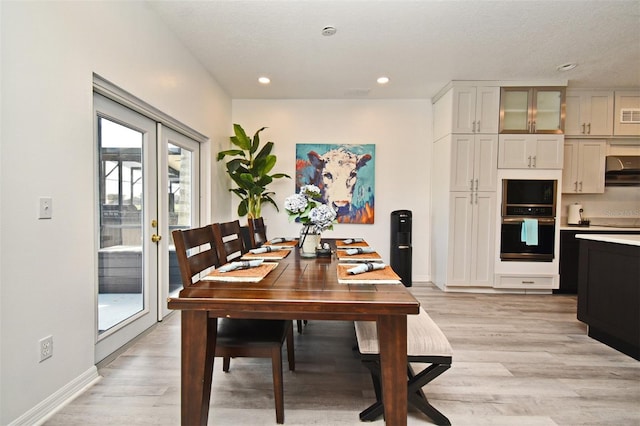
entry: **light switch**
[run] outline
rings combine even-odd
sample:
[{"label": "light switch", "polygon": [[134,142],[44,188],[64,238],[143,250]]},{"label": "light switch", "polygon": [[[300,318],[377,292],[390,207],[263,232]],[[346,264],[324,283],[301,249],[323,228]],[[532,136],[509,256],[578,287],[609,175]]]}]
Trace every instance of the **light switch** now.
[{"label": "light switch", "polygon": [[38,218],[41,219],[51,219],[52,217],[52,198],[50,197],[40,197],[39,202],[39,214]]}]

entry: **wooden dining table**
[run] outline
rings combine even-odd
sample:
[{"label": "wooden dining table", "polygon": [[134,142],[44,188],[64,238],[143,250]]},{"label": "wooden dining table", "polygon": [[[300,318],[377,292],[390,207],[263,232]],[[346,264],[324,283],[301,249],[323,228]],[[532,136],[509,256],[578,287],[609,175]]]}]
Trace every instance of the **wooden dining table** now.
[{"label": "wooden dining table", "polygon": [[385,420],[388,425],[407,425],[407,315],[418,314],[420,304],[402,284],[342,284],[338,282],[337,269],[338,261],[335,255],[335,240],[330,240],[334,252],[331,257],[301,258],[296,247],[287,257],[274,261],[279,264],[265,277],[258,282],[229,282],[201,280],[180,291],[178,297],[168,298],[168,309],[181,310],[181,422],[182,426],[206,425],[208,420],[217,324],[217,318],[289,319],[321,320],[376,321],[379,341]]}]

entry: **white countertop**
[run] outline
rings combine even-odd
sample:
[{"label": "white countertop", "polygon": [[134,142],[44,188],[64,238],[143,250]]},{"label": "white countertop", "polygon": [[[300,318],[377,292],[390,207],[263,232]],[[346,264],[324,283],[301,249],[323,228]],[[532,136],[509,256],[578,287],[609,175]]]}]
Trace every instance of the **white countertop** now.
[{"label": "white countertop", "polygon": [[604,242],[614,243],[627,245],[640,246],[640,235],[611,234],[578,234],[574,237],[581,239]]},{"label": "white countertop", "polygon": [[633,231],[637,232],[640,231],[640,228],[636,227],[628,227],[606,226],[600,226],[596,225],[584,226],[561,225],[559,230],[567,230],[583,232],[596,231],[608,231],[612,232],[629,231]]}]

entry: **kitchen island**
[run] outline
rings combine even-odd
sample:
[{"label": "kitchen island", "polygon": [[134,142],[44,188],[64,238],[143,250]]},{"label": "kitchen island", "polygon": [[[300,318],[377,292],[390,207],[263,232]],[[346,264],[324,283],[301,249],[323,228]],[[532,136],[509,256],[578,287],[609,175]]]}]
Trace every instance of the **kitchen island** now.
[{"label": "kitchen island", "polygon": [[576,238],[580,240],[579,270],[578,279],[578,319],[588,324],[588,335],[640,361],[640,235],[600,234],[577,234]]}]

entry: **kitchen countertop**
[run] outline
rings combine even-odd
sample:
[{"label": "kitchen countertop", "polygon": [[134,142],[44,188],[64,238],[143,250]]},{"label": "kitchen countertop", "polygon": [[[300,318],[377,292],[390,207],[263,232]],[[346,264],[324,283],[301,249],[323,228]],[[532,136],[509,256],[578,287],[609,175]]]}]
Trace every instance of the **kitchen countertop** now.
[{"label": "kitchen countertop", "polygon": [[595,231],[609,231],[613,232],[626,231],[633,231],[637,232],[640,231],[640,228],[636,227],[626,227],[610,226],[592,225],[588,226],[568,225],[561,225],[559,230],[568,230],[584,232]]},{"label": "kitchen countertop", "polygon": [[614,243],[627,245],[640,246],[640,235],[609,234],[577,234],[576,238],[580,239],[596,241]]}]

